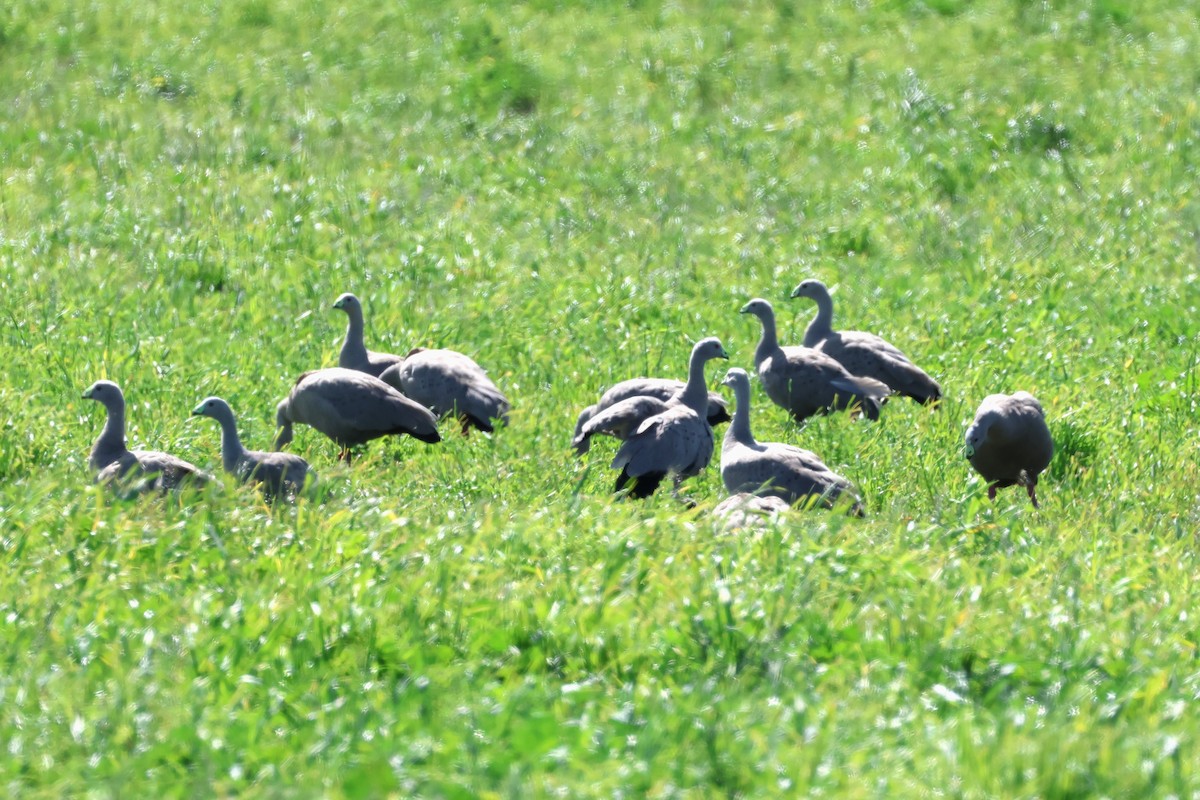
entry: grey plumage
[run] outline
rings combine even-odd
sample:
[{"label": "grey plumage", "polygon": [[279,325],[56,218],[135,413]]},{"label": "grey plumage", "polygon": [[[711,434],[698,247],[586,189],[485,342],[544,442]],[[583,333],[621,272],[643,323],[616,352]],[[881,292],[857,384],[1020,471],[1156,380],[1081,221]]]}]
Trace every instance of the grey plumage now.
[{"label": "grey plumage", "polygon": [[732,495],[714,507],[711,513],[723,530],[728,531],[746,528],[764,528],[790,509],[790,505],[780,498],[773,496],[760,496],[744,492]]},{"label": "grey plumage", "polygon": [[486,432],[493,431],[495,423],[507,424],[510,405],[506,397],[490,379],[480,365],[468,356],[452,350],[416,348],[401,361],[387,368],[380,376],[382,380],[429,409],[440,418],[452,415],[459,419],[464,436],[472,426]]},{"label": "grey plumage", "polygon": [[[644,420],[665,410],[669,401],[684,388],[685,382],[671,379],[647,378],[636,378],[620,382],[604,392],[598,402],[582,410],[578,417],[572,442],[577,454],[582,455],[589,450],[591,436],[598,433],[610,435],[622,440]],[[720,395],[709,391],[706,415],[711,427],[731,420],[724,400]],[[616,405],[632,398],[643,398],[636,407],[626,407],[618,418],[609,417],[598,421],[585,433],[585,426]]]},{"label": "grey plumage", "polygon": [[159,490],[164,491],[179,487],[185,483],[203,484],[213,477],[187,461],[161,451],[127,450],[125,434],[125,402],[121,388],[112,381],[102,380],[95,383],[82,394],[83,398],[97,401],[105,407],[107,414],[105,426],[92,447],[88,462],[97,483],[105,485],[121,484],[131,493]]},{"label": "grey plumage", "polygon": [[684,388],[672,398],[665,410],[642,421],[622,444],[612,462],[612,468],[621,470],[613,491],[629,488],[629,495],[636,498],[649,497],[668,474],[673,478],[675,492],[683,479],[697,474],[707,466],[711,460],[714,445],[712,428],[707,421],[708,394],[704,378],[704,366],[711,359],[729,357],[717,338],[706,338],[693,347],[689,361],[688,380]]},{"label": "grey plumage", "polygon": [[798,284],[791,294],[792,298],[803,297],[811,299],[817,304],[817,313],[806,329],[803,345],[819,350],[838,361],[852,374],[872,378],[882,382],[895,392],[924,404],[935,403],[941,399],[941,388],[936,381],[916,365],[900,350],[879,336],[859,331],[836,331],[832,329],[833,307],[830,295],[824,283],[815,279],[807,279]]},{"label": "grey plumage", "polygon": [[341,448],[339,459],[350,459],[350,448],[387,435],[408,434],[428,443],[440,442],[436,418],[429,410],[403,395],[379,379],[359,371],[340,368],[331,368],[308,372],[301,375],[286,398],[277,405],[277,421],[280,431],[275,442],[275,449],[279,450],[293,439],[292,424],[298,422],[313,427],[337,443]]},{"label": "grey plumage", "polygon": [[1033,505],[1037,508],[1036,487],[1040,473],[1046,469],[1052,459],[1054,450],[1052,438],[1040,403],[1030,393],[1019,391],[1012,395],[992,394],[984,399],[965,435],[966,454],[973,468],[989,482],[988,497],[994,500],[997,489],[1015,485],[1024,486]]},{"label": "grey plumage", "polygon": [[763,299],[753,299],[740,310],[756,316],[762,324],[762,336],[755,352],[755,363],[766,394],[777,405],[789,412],[796,421],[800,422],[813,415],[860,407],[868,419],[878,419],[880,407],[890,391],[886,385],[874,379],[852,375],[839,363],[828,355],[809,347],[780,346],[777,339],[775,316],[771,304]]},{"label": "grey plumage", "polygon": [[296,497],[304,487],[307,479],[315,483],[317,476],[304,459],[294,454],[248,450],[243,445],[238,434],[234,413],[226,401],[218,397],[209,397],[204,400],[192,411],[193,415],[210,417],[220,423],[222,436],[221,443],[222,462],[224,469],[244,483],[251,482],[260,485],[269,500],[279,496]]},{"label": "grey plumage", "polygon": [[[742,369],[734,368],[729,370],[723,382],[734,390],[736,405],[733,420],[725,435],[720,462],[722,480],[730,493],[747,493],[777,497],[789,504],[815,502],[831,508],[842,493],[854,496],[853,488],[846,479],[829,469],[817,455],[808,450],[782,443],[760,443],[754,439],[750,424],[750,382],[748,374]],[[857,513],[862,513],[856,496],[852,509]]]},{"label": "grey plumage", "polygon": [[397,355],[369,351],[364,345],[364,319],[361,303],[353,293],[344,293],[333,303],[333,308],[344,311],[348,318],[348,327],[342,347],[339,354],[339,367],[360,371],[378,378],[389,367],[402,363],[403,358]]}]

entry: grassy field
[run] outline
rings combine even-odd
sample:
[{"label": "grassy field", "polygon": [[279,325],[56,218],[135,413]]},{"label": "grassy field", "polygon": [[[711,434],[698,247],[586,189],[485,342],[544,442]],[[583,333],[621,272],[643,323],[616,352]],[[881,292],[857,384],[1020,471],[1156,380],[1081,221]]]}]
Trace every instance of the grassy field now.
[{"label": "grassy field", "polygon": [[[445,4],[256,0],[241,3],[15,0],[0,10],[0,656],[0,786],[5,797],[953,797],[1200,797],[1200,697],[1197,430],[1200,28],[1191,4],[1161,0],[921,0]],[[808,512],[759,533],[720,535],[706,513],[724,494],[715,468],[688,483],[696,511],[661,495],[643,504],[612,501],[609,441],[578,462],[567,448],[576,413],[611,382],[641,374],[682,376],[692,341],[719,335],[738,366],[750,367],[758,327],[736,311],[755,295],[775,303],[784,343],[798,343],[814,308],[787,295],[806,276],[835,286],[836,325],[884,333],[942,382],[947,398],[940,411],[892,401],[877,425],[831,416],[798,429],[754,387],[757,437],[809,446],[862,490],[867,518]],[[370,348],[451,347],[476,357],[514,402],[511,426],[493,437],[377,441],[348,469],[327,439],[300,427],[294,446],[323,476],[317,499],[277,509],[233,485],[126,503],[91,488],[85,459],[104,412],[79,394],[102,376],[122,383],[129,401],[130,444],[163,449],[219,470],[217,426],[187,414],[210,393],[231,401],[249,447],[265,447],[274,433],[274,406],[302,370],[335,364],[346,317],[329,307],[343,290],[363,298]],[[1024,388],[1041,398],[1059,447],[1034,511],[1018,488],[991,502],[961,455],[963,429],[984,394]]]}]

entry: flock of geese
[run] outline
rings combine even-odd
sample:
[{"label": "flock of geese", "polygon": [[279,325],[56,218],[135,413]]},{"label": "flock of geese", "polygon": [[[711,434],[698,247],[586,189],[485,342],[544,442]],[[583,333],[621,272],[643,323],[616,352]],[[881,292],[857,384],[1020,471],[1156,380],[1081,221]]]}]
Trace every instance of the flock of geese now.
[{"label": "flock of geese", "polygon": [[[756,441],[750,423],[750,374],[731,367],[722,382],[732,390],[736,408],[731,417],[724,397],[707,389],[704,371],[709,360],[730,358],[717,337],[697,341],[690,354],[686,381],[639,377],[612,386],[579,414],[572,443],[578,455],[587,453],[596,434],[621,440],[610,467],[618,472],[613,492],[633,498],[650,497],[669,476],[676,498],[682,481],[703,471],[712,460],[715,444],[713,426],[728,422],[720,457],[721,478],[731,496],[713,511],[735,526],[797,506],[845,507],[850,514],[862,515],[862,503],[850,481],[830,469],[814,452],[788,444]],[[294,498],[318,476],[302,457],[281,451],[292,439],[295,422],[315,428],[339,445],[338,459],[350,461],[352,448],[382,436],[406,434],[431,444],[439,442],[438,420],[452,415],[467,436],[473,428],[488,433],[508,422],[509,401],[473,359],[453,350],[416,348],[404,356],[369,351],[365,345],[363,311],[356,295],[342,294],[332,307],[346,313],[349,322],[337,367],[304,372],[275,410],[278,432],[272,452],[249,450],[241,443],[233,409],[219,396],[202,399],[191,414],[210,417],[220,425],[222,467],[240,481],[259,485],[267,499]],[[823,282],[809,278],[798,285],[790,296],[813,300],[818,311],[806,330],[802,346],[783,346],[778,341],[773,307],[764,299],[753,299],[740,310],[757,318],[763,331],[753,357],[757,374],[767,397],[800,424],[813,415],[846,411],[877,420],[888,397],[899,394],[935,408],[942,397],[940,385],[897,348],[873,333],[833,330],[833,302]],[[965,435],[967,459],[989,484],[989,499],[1002,487],[1022,485],[1036,508],[1038,475],[1050,464],[1054,446],[1040,403],[1027,392],[985,397]],[[104,405],[108,417],[87,462],[98,482],[132,494],[209,481],[213,477],[187,461],[160,451],[128,451],[125,436],[125,400],[118,384],[101,379],[82,395]]]}]

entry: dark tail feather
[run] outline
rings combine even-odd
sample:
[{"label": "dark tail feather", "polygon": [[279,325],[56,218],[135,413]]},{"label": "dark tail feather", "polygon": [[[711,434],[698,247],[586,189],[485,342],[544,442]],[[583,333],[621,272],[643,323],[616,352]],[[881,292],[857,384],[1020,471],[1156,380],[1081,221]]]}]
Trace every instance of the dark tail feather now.
[{"label": "dark tail feather", "polygon": [[650,497],[658,488],[666,474],[661,472],[651,473],[636,477],[630,476],[625,467],[617,478],[614,488],[614,493],[619,493],[628,488],[629,490],[626,496],[636,499],[642,499]]}]

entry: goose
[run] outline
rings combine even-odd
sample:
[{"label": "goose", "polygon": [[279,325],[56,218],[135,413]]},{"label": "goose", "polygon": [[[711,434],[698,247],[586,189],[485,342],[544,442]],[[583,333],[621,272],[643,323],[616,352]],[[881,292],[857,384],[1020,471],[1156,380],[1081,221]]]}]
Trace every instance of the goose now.
[{"label": "goose", "polygon": [[877,335],[858,331],[835,331],[831,328],[833,313],[832,299],[824,283],[815,279],[806,279],[796,286],[791,294],[792,298],[802,297],[811,299],[817,304],[817,314],[807,327],[803,342],[805,346],[817,349],[838,361],[852,374],[872,378],[885,384],[894,392],[913,399],[923,404],[936,404],[941,398],[941,388],[935,380],[917,366],[900,350]]},{"label": "goose", "polygon": [[[719,339],[714,337],[701,340],[693,347],[689,361],[688,380],[684,388],[668,402],[668,408],[642,421],[623,442],[612,462],[612,468],[621,470],[614,487],[614,493],[629,489],[628,496],[640,499],[651,496],[666,476],[671,475],[674,482],[673,493],[677,496],[681,481],[702,471],[711,461],[714,445],[712,428],[707,421],[708,394],[704,378],[705,363],[715,358],[729,359]],[[632,398],[624,403],[636,402],[638,398]]]},{"label": "goose", "polygon": [[202,400],[191,412],[193,416],[204,416],[216,420],[220,425],[222,434],[221,443],[222,462],[225,470],[243,482],[253,482],[261,486],[268,501],[279,496],[296,497],[304,487],[306,479],[316,482],[317,475],[303,458],[294,454],[248,450],[243,445],[238,434],[234,412],[225,399],[213,396]]},{"label": "goose", "polygon": [[164,491],[176,488],[186,483],[203,484],[213,478],[191,463],[165,452],[142,450],[131,451],[127,449],[125,434],[125,399],[119,386],[112,381],[103,380],[93,383],[81,397],[99,402],[107,411],[106,423],[90,452],[88,462],[98,484],[111,485],[136,477],[143,478],[133,489],[134,493],[156,490]]},{"label": "goose", "polygon": [[878,420],[880,407],[890,391],[886,385],[874,379],[851,375],[842,365],[828,355],[809,347],[779,346],[774,311],[769,301],[757,297],[741,308],[741,313],[752,314],[761,321],[762,335],[755,352],[755,363],[760,379],[768,397],[777,405],[789,412],[796,422],[802,422],[812,415],[860,407],[869,420]]},{"label": "goose", "polygon": [[359,371],[340,368],[330,368],[306,372],[299,377],[288,396],[277,405],[276,418],[279,431],[273,447],[278,451],[293,440],[293,423],[299,422],[313,427],[337,443],[341,449],[338,458],[350,462],[350,448],[384,436],[407,434],[427,443],[440,442],[436,418],[429,410],[398,392],[379,379]]},{"label": "goose", "polygon": [[[733,420],[725,435],[720,460],[721,477],[727,490],[732,493],[750,493],[777,497],[792,505],[817,499],[822,506],[831,507],[840,494],[854,495],[851,485],[846,479],[829,469],[817,455],[808,450],[784,443],[761,443],[755,440],[750,427],[750,378],[744,369],[734,368],[729,370],[723,383],[733,389],[736,405]],[[855,497],[855,508],[860,505]]]},{"label": "goose", "polygon": [[1042,407],[1034,396],[1023,390],[1010,395],[994,394],[985,397],[965,435],[966,454],[972,466],[989,483],[988,498],[994,501],[997,489],[1015,485],[1024,486],[1033,506],[1038,507],[1036,492],[1038,477],[1048,466],[1053,456],[1054,446]]}]

